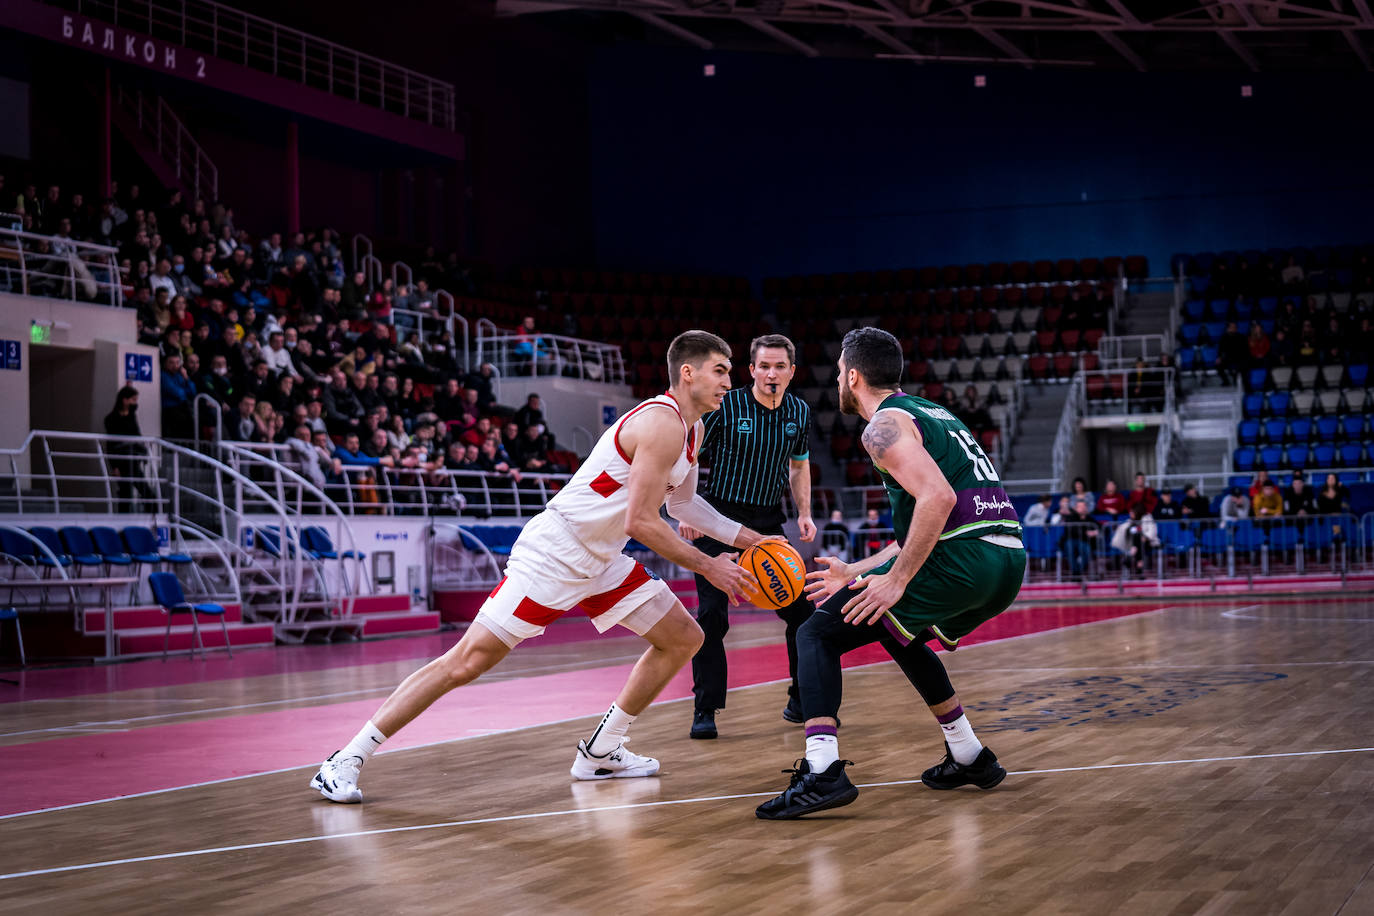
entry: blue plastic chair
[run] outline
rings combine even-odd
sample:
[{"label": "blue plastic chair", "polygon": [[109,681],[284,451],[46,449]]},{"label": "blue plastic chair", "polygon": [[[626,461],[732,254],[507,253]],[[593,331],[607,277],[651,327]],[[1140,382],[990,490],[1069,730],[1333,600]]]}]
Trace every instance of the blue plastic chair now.
[{"label": "blue plastic chair", "polygon": [[0,623],[13,620],[21,668],[26,666],[26,659],[19,616],[17,610],[13,608],[0,608]]},{"label": "blue plastic chair", "polygon": [[50,527],[41,526],[28,529],[30,535],[44,545],[56,560],[41,551],[34,550],[35,562],[39,565],[45,567],[43,574],[47,575],[51,570],[60,566],[64,568],[72,565],[73,561],[62,544],[57,531]]},{"label": "blue plastic chair", "polygon": [[78,577],[82,568],[95,568],[102,571],[106,563],[95,547],[87,530],[78,526],[65,526],[59,530],[60,539],[77,568]]},{"label": "blue plastic chair", "polygon": [[1189,322],[1180,326],[1180,337],[1183,344],[1190,347],[1195,346],[1200,343],[1202,327],[1200,324]]},{"label": "blue plastic chair", "polygon": [[1210,368],[1215,365],[1218,355],[1218,347],[1214,344],[1204,344],[1199,349],[1198,358],[1201,364],[1199,368]]},{"label": "blue plastic chair", "polygon": [[224,644],[230,658],[232,654],[225,618],[225,608],[219,604],[207,603],[192,604],[186,600],[180,582],[174,574],[169,572],[154,572],[149,575],[149,584],[155,601],[168,614],[168,622],[164,640],[163,662],[167,658],[173,615],[181,613],[191,614],[194,635],[190,656],[194,657],[196,643],[200,645],[202,658],[206,658],[206,650],[198,622],[198,614],[218,615],[220,619],[224,638]]},{"label": "blue plastic chair", "polygon": [[1291,404],[1291,395],[1287,392],[1276,391],[1270,393],[1268,397],[1268,410],[1271,415],[1278,416],[1284,416],[1287,414]]},{"label": "blue plastic chair", "polygon": [[1207,307],[1208,315],[1214,320],[1226,320],[1228,316],[1231,306],[1231,301],[1224,299],[1214,299],[1209,302]]},{"label": "blue plastic chair", "polygon": [[1312,446],[1312,463],[1314,467],[1328,468],[1336,465],[1336,450],[1335,446],[1329,443],[1319,443]]},{"label": "blue plastic chair", "polygon": [[138,562],[158,566],[164,563],[176,566],[193,564],[193,559],[189,555],[175,552],[163,554],[159,550],[156,537],[150,529],[137,526],[131,526],[121,529],[121,536],[131,556]]},{"label": "blue plastic chair", "polygon": [[1304,469],[1308,466],[1309,452],[1309,446],[1305,443],[1296,443],[1288,446],[1285,452],[1285,459],[1288,466],[1294,469]]},{"label": "blue plastic chair", "polygon": [[1254,392],[1245,395],[1243,401],[1243,408],[1244,416],[1248,418],[1258,418],[1263,414],[1264,410],[1265,399],[1263,394],[1258,392]]},{"label": "blue plastic chair", "polygon": [[1201,300],[1193,299],[1188,299],[1184,305],[1184,314],[1189,322],[1198,323],[1204,320],[1206,313],[1206,303]]},{"label": "blue plastic chair", "polygon": [[1361,415],[1347,415],[1339,419],[1342,436],[1351,440],[1358,440],[1363,439],[1366,426],[1365,417]]},{"label": "blue plastic chair", "polygon": [[1249,370],[1246,377],[1246,388],[1250,391],[1260,391],[1270,387],[1270,373],[1268,368],[1262,367],[1257,367]]},{"label": "blue plastic chair", "polygon": [[1259,420],[1254,418],[1248,418],[1241,421],[1238,425],[1238,440],[1241,445],[1253,445],[1257,444],[1261,427]]},{"label": "blue plastic chair", "polygon": [[1175,356],[1178,368],[1182,371],[1190,371],[1195,368],[1196,358],[1195,349],[1191,346],[1185,346],[1180,348],[1176,351]]},{"label": "blue plastic chair", "polygon": [[34,544],[17,532],[9,530],[0,529],[0,551],[12,557],[12,567],[16,565],[33,566],[36,562],[36,549]]},{"label": "blue plastic chair", "polygon": [[1235,470],[1242,471],[1250,471],[1254,469],[1256,460],[1256,451],[1254,447],[1247,446],[1236,449],[1233,455],[1233,466]]},{"label": "blue plastic chair", "polygon": [[1272,418],[1265,421],[1263,425],[1266,438],[1269,443],[1276,444],[1284,441],[1287,434],[1288,422],[1282,418]]},{"label": "blue plastic chair", "polygon": [[1346,466],[1353,467],[1359,466],[1363,463],[1364,449],[1363,444],[1358,442],[1350,442],[1341,445],[1339,448],[1339,459],[1341,464]]},{"label": "blue plastic chair", "polygon": [[1287,554],[1293,552],[1301,539],[1301,534],[1296,527],[1285,524],[1281,524],[1273,527],[1269,532],[1268,541],[1271,553],[1278,553]]},{"label": "blue plastic chair", "polygon": [[1258,462],[1259,466],[1272,471],[1278,469],[1282,466],[1284,457],[1282,447],[1277,445],[1268,445],[1262,447],[1259,452]]},{"label": "blue plastic chair", "polygon": [[1316,435],[1318,439],[1328,442],[1335,439],[1339,431],[1340,421],[1336,416],[1330,415],[1324,415],[1316,419]]},{"label": "blue plastic chair", "polygon": [[1210,321],[1204,323],[1204,328],[1207,338],[1211,344],[1216,344],[1224,334],[1226,323],[1223,321]]},{"label": "blue plastic chair", "polygon": [[1312,419],[1308,417],[1293,418],[1289,423],[1289,437],[1295,442],[1300,442],[1305,443],[1310,440],[1313,423]]},{"label": "blue plastic chair", "polygon": [[1236,551],[1253,553],[1258,551],[1264,544],[1266,539],[1264,531],[1249,520],[1243,520],[1233,526],[1232,537],[1232,543]]},{"label": "blue plastic chair", "polygon": [[1346,373],[1350,381],[1350,387],[1359,388],[1365,388],[1368,380],[1370,366],[1362,363],[1346,366]]},{"label": "blue plastic chair", "polygon": [[1224,554],[1230,545],[1229,531],[1225,529],[1209,528],[1202,532],[1198,545],[1202,554],[1210,557],[1214,557]]}]

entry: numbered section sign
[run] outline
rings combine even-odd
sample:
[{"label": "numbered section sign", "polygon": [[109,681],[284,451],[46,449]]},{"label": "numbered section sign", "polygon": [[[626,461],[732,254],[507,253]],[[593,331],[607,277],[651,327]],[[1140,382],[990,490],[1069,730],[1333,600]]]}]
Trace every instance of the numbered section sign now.
[{"label": "numbered section sign", "polygon": [[153,363],[151,354],[127,353],[124,359],[124,377],[126,381],[152,382],[153,374]]},{"label": "numbered section sign", "polygon": [[20,340],[0,340],[0,369],[5,369],[18,371],[22,369],[22,352]]}]

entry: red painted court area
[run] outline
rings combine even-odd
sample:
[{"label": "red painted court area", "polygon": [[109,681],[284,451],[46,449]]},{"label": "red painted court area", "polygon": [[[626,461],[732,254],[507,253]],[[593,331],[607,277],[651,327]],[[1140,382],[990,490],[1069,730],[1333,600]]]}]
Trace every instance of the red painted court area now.
[{"label": "red painted court area", "polygon": [[[241,694],[234,682],[245,679],[412,660],[416,666],[440,653],[457,638],[450,634],[363,644],[272,649],[241,654],[233,659],[146,661],[104,668],[78,668],[23,672],[20,685],[0,684],[0,698],[13,703],[62,701],[76,711],[67,727],[25,731],[22,726],[1,728],[0,765],[7,778],[0,804],[1,816],[313,765],[371,716],[390,688],[305,697],[284,690],[275,701],[237,704],[228,699]],[[623,683],[632,665],[621,662],[479,682],[449,694],[389,742],[382,753],[601,714]],[[962,642],[966,646],[1155,611],[1161,604],[1101,604],[1017,607],[992,620]],[[787,660],[779,626],[776,643],[729,650],[730,687],[745,687],[786,678]],[[177,687],[176,699],[159,712],[120,720],[111,699],[122,691]],[[597,637],[589,621],[579,618],[557,624],[530,646],[563,644],[570,650]],[[691,671],[683,670],[667,687],[659,703],[691,697]],[[846,655],[845,667],[884,662],[888,655],[874,644]],[[188,698],[215,701],[186,706]],[[89,709],[79,706],[82,697],[91,699]],[[194,713],[196,721],[176,721]]]}]

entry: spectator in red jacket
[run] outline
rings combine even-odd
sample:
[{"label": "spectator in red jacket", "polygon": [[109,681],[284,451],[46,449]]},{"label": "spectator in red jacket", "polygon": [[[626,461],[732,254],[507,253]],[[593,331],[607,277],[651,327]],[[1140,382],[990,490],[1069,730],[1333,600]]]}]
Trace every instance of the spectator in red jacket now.
[{"label": "spectator in red jacket", "polygon": [[1123,514],[1127,511],[1127,502],[1125,496],[1119,490],[1115,481],[1108,478],[1101,494],[1097,500],[1095,512],[1109,514],[1114,519]]},{"label": "spectator in red jacket", "polygon": [[1158,497],[1155,490],[1147,485],[1145,473],[1136,473],[1133,489],[1127,497],[1127,509],[1132,510],[1138,505],[1142,506],[1146,514],[1153,514],[1158,501]]}]

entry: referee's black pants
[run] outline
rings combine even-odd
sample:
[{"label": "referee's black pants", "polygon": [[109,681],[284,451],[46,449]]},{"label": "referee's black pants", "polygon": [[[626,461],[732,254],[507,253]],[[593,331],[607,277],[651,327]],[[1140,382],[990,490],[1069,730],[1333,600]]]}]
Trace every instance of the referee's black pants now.
[{"label": "referee's black pants", "polygon": [[[697,620],[704,634],[703,644],[692,660],[693,688],[696,709],[712,711],[726,706],[727,662],[724,639],[729,628],[727,596],[698,573],[696,577],[698,599]],[[712,501],[716,509],[728,518],[765,535],[782,535],[785,516],[780,506],[758,506]],[[790,698],[799,699],[797,679],[797,632],[811,614],[814,606],[803,595],[791,604],[775,611],[785,624],[785,638],[788,656],[790,684],[788,690]],[[695,547],[711,557],[739,549],[702,536],[694,541]]]}]

